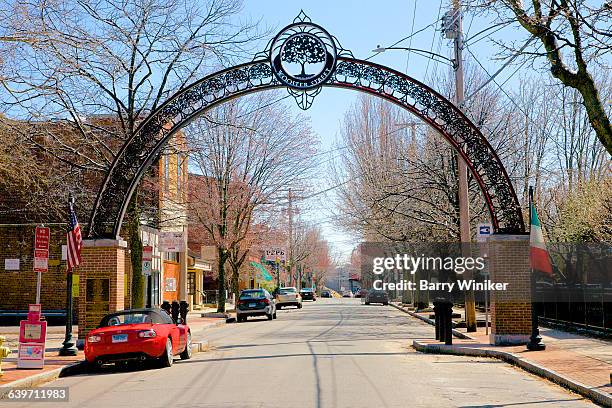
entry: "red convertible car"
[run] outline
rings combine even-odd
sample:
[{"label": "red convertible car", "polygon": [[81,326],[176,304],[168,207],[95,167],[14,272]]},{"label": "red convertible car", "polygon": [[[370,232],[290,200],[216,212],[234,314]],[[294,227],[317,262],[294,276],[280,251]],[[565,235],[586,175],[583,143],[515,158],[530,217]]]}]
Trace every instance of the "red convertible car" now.
[{"label": "red convertible car", "polygon": [[89,332],[85,342],[85,356],[88,363],[100,365],[107,363],[126,361],[143,361],[149,359],[157,359],[164,368],[172,365],[174,356],[179,354],[181,359],[190,359],[192,354],[191,335],[188,325],[177,323],[164,311],[160,309],[131,309],[109,314],[103,318],[98,328]]}]

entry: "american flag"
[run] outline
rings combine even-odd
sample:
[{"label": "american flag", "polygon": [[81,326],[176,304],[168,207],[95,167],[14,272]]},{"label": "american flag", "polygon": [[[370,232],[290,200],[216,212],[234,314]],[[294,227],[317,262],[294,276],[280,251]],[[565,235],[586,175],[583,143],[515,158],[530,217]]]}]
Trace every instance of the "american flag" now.
[{"label": "american flag", "polygon": [[79,265],[81,261],[81,249],[83,244],[81,232],[79,224],[75,213],[72,204],[70,204],[70,227],[67,233],[67,257],[68,267],[70,270],[75,267]]}]

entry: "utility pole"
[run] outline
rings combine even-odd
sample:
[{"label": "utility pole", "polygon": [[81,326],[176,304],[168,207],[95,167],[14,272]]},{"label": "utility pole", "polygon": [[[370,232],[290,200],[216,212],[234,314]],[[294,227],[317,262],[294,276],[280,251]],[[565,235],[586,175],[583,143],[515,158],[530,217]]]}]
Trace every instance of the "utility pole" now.
[{"label": "utility pole", "polygon": [[[456,90],[455,97],[455,102],[457,107],[462,110],[464,101],[464,78],[462,52],[463,46],[462,24],[461,5],[460,0],[452,0],[452,10],[444,17],[444,29],[447,38],[454,38],[454,61],[455,83]],[[467,166],[461,155],[457,153],[459,195],[460,237],[462,252],[463,256],[470,256],[469,245],[471,238],[469,220],[469,202],[467,172]],[[476,332],[475,298],[473,290],[469,290],[465,292],[465,319],[468,332]],[[465,273],[464,277],[466,280],[471,279],[471,271]]]},{"label": "utility pole", "polygon": [[[293,278],[293,216],[293,199],[292,190],[290,187],[288,190],[288,254],[288,265],[287,270],[289,274],[290,281],[290,285],[294,285]],[[299,291],[300,289],[301,281],[295,285]]]}]

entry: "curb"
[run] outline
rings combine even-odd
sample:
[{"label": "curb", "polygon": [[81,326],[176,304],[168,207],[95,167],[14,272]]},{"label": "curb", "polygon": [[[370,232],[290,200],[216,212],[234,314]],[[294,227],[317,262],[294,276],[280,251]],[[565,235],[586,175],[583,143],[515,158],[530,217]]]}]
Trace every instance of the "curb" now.
[{"label": "curb", "polygon": [[[435,321],[408,310],[400,306],[393,303],[388,304],[399,310],[410,315],[411,316],[423,321],[431,325],[435,325]],[[463,339],[475,340],[473,338],[455,329],[452,329],[452,333],[455,337]]]},{"label": "curb", "polygon": [[498,350],[490,350],[486,349],[450,346],[439,344],[425,344],[414,339],[412,347],[416,350],[420,352],[436,354],[449,354],[456,355],[495,358],[519,367],[526,371],[548,380],[564,387],[600,405],[612,407],[612,395],[596,390],[549,369],[524,359],[512,353]]},{"label": "curb", "polygon": [[77,362],[68,365],[20,379],[0,386],[0,400],[2,399],[1,390],[4,388],[12,388],[16,387],[23,388],[31,388],[58,379],[58,378],[68,376],[80,371],[85,367],[85,360]]}]

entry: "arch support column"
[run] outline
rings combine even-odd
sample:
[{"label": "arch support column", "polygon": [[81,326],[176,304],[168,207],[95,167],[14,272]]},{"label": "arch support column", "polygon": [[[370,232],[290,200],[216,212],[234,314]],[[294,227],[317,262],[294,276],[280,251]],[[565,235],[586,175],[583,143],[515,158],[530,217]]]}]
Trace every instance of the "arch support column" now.
[{"label": "arch support column", "polygon": [[507,235],[495,234],[489,238],[489,274],[492,282],[508,283],[506,291],[491,291],[491,322],[490,343],[496,345],[520,345],[528,343],[531,330],[531,291],[529,257],[529,235]]},{"label": "arch support column", "polygon": [[124,309],[125,277],[125,255],[127,251],[127,242],[120,239],[94,239],[84,241],[81,256],[81,263],[78,268],[80,282],[78,312],[78,338],[83,339],[87,336],[88,332],[98,326],[102,318],[107,314]]}]

